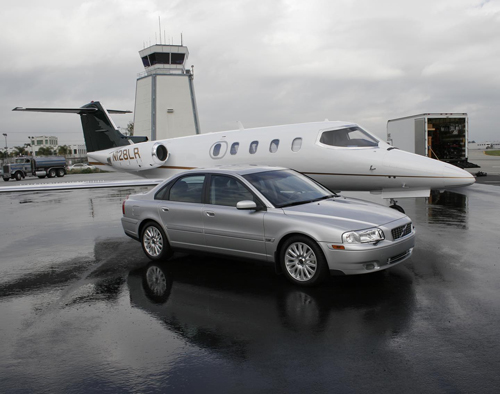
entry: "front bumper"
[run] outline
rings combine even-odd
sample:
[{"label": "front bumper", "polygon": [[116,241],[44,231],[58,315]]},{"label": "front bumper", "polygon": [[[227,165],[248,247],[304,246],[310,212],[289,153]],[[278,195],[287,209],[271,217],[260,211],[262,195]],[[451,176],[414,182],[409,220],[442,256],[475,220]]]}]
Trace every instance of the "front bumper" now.
[{"label": "front bumper", "polygon": [[346,275],[351,275],[368,273],[383,270],[394,266],[402,262],[411,256],[415,243],[415,233],[413,230],[412,233],[396,241],[383,240],[376,245],[368,244],[344,245],[346,250],[334,250],[331,244],[324,242],[319,243],[325,255],[330,271],[340,271]]}]

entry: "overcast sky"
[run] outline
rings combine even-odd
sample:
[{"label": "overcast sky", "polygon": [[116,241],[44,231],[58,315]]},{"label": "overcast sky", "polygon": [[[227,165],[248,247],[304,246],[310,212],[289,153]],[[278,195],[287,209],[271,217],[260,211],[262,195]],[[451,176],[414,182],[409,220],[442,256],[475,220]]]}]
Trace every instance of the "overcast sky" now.
[{"label": "overcast sky", "polygon": [[[159,16],[163,35],[171,43],[180,44],[181,32],[190,52],[188,66],[195,65],[195,88],[202,132],[236,129],[238,120],[248,127],[325,120],[344,120],[356,122],[385,139],[387,119],[429,112],[467,112],[469,116],[470,139],[478,141],[500,140],[500,0],[210,0],[99,0],[93,1],[53,0],[16,0],[3,5],[0,17],[0,105],[1,133],[7,133],[9,147],[26,143],[29,135],[56,135],[60,144],[83,142],[79,117],[75,115],[11,112],[15,106],[79,107],[92,100],[100,100],[107,108],[133,110],[137,74],[144,70],[138,51],[159,41]],[[124,128],[133,115],[114,115],[115,123]]]}]

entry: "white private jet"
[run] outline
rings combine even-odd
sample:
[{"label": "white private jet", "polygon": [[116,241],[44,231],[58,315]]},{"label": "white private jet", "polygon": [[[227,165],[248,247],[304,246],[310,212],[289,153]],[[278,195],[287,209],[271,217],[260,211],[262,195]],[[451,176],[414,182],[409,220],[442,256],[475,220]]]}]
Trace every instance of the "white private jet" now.
[{"label": "white private jet", "polygon": [[292,168],[318,181],[333,191],[367,191],[393,201],[397,198],[429,196],[430,190],[472,185],[476,180],[471,174],[453,165],[419,155],[399,150],[376,137],[356,124],[348,122],[332,121],[254,128],[204,134],[148,142],[146,137],[127,137],[120,133],[108,114],[128,113],[129,111],[106,110],[99,102],[92,102],[80,108],[15,108],[14,111],[26,111],[75,113],[80,115],[90,164],[105,170],[115,170],[135,173],[146,178],[166,178],[181,171],[218,165],[239,164],[271,165]]}]

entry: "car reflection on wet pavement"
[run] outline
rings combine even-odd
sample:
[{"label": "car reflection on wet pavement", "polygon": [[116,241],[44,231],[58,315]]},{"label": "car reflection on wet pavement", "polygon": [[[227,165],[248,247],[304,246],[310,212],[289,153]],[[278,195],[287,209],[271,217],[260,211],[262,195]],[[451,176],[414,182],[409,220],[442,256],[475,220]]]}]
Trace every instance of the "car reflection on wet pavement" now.
[{"label": "car reflection on wet pavement", "polygon": [[499,188],[481,184],[455,192],[433,194],[431,198],[400,201],[417,227],[417,245],[411,260],[387,271],[374,274],[348,277],[334,277],[319,287],[307,289],[294,286],[276,274],[270,264],[177,254],[170,262],[150,263],[137,243],[123,235],[120,223],[122,199],[140,189],[107,189],[0,195],[2,209],[0,253],[0,334],[0,387],[2,392],[166,391],[181,392],[358,392],[376,391],[433,392],[495,392],[499,386],[500,344],[496,337],[500,321],[498,282],[499,229],[497,224]]}]

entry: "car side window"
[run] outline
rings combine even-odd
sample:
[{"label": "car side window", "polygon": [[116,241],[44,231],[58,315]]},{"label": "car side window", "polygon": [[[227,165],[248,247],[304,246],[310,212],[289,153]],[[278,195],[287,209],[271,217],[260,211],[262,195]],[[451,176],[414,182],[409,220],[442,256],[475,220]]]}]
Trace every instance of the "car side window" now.
[{"label": "car side window", "polygon": [[256,201],[253,194],[238,180],[232,177],[220,175],[212,175],[210,184],[209,195],[209,204],[215,205],[219,205],[236,207],[237,202],[245,200]]},{"label": "car side window", "polygon": [[193,203],[202,203],[203,187],[205,175],[194,175],[190,176],[186,176],[179,179],[174,183],[170,189],[169,194],[168,200],[173,201]]}]

